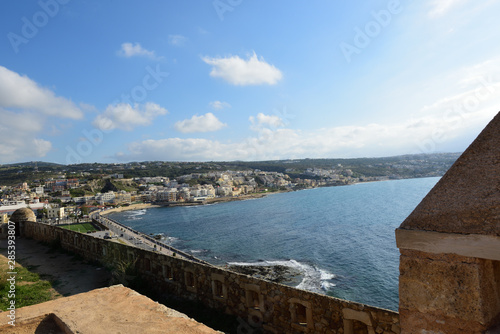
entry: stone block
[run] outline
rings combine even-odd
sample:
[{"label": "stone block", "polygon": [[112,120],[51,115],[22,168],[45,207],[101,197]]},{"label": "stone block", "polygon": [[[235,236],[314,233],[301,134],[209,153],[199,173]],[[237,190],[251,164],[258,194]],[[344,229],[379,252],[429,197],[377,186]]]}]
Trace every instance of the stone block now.
[{"label": "stone block", "polygon": [[442,313],[451,318],[462,319],[466,321],[477,321],[483,324],[488,324],[491,320],[500,310],[500,303],[495,279],[493,262],[489,260],[472,259],[454,255],[443,254],[439,255],[429,254],[413,251],[404,251],[400,261],[400,309],[413,310],[422,313]]}]

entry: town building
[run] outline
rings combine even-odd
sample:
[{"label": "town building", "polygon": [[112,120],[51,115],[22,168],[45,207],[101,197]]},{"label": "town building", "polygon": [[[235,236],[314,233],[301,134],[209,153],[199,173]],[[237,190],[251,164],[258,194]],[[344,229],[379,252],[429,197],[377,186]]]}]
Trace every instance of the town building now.
[{"label": "town building", "polygon": [[50,207],[52,208],[47,208],[47,218],[52,219],[61,219],[65,217],[65,208],[63,207]]}]

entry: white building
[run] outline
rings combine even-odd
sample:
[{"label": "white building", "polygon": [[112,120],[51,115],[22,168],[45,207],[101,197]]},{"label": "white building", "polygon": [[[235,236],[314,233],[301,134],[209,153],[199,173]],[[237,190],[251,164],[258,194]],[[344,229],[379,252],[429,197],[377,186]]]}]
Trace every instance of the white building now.
[{"label": "white building", "polygon": [[131,194],[124,191],[120,191],[120,192],[115,193],[115,198],[114,196],[113,203],[116,204],[130,204],[131,202]]},{"label": "white building", "polygon": [[115,198],[115,193],[113,191],[109,191],[109,192],[102,194],[100,194],[99,199],[99,201],[104,202],[112,202]]},{"label": "white building", "polygon": [[60,219],[65,217],[65,211],[64,207],[57,207],[55,208],[47,208],[47,217],[50,219],[58,218]]},{"label": "white building", "polygon": [[216,193],[218,195],[223,197],[228,196],[232,196],[233,192],[232,193],[232,188],[227,186],[221,186],[217,188]]}]

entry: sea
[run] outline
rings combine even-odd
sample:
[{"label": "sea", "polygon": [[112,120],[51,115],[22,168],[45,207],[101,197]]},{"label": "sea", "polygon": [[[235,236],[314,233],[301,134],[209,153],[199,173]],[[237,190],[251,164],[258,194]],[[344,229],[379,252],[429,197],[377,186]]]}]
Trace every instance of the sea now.
[{"label": "sea", "polygon": [[152,208],[145,210],[127,211],[111,214],[110,217],[145,234],[162,234],[165,242],[176,248],[215,265],[247,265],[266,266],[281,265],[300,271],[302,275],[297,288],[396,311],[398,307],[399,252],[395,242],[395,230],[413,210],[440,178],[420,178],[355,184],[346,186],[328,187],[273,194],[262,198],[197,206]]}]

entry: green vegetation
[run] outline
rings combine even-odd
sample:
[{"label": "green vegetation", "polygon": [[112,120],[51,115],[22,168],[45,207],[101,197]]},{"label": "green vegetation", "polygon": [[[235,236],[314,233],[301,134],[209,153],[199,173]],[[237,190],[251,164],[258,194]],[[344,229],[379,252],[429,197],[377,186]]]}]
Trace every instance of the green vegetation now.
[{"label": "green vegetation", "polygon": [[138,190],[138,186],[134,182],[128,183],[117,181],[110,179],[106,179],[105,183],[103,187],[100,192],[104,193],[110,191],[115,191],[113,192],[120,191],[124,191],[129,192]]},{"label": "green vegetation", "polygon": [[71,197],[76,197],[91,196],[95,194],[84,187],[79,187],[81,188],[71,189],[69,190]]},{"label": "green vegetation", "polygon": [[82,233],[92,232],[96,231],[96,228],[90,223],[79,223],[81,224],[76,224],[60,225],[60,227],[70,230]]},{"label": "green vegetation", "polygon": [[[13,272],[17,272],[16,279],[16,287],[15,294],[16,308],[37,304],[53,299],[54,292],[53,292],[51,283],[49,281],[40,279],[39,274],[31,272],[26,268],[17,265]],[[10,301],[8,297],[10,286],[10,282],[7,280],[10,275],[2,275],[0,278],[0,310],[5,311],[9,305]],[[7,270],[8,266],[2,266],[2,272],[4,273],[11,270]]]},{"label": "green vegetation", "polygon": [[137,260],[137,258],[131,261],[121,260],[117,261],[111,257],[109,257],[103,262],[105,262],[112,275],[111,284],[122,284],[127,287],[133,288],[137,288],[137,286],[141,281],[138,277],[138,273],[135,267]]}]

